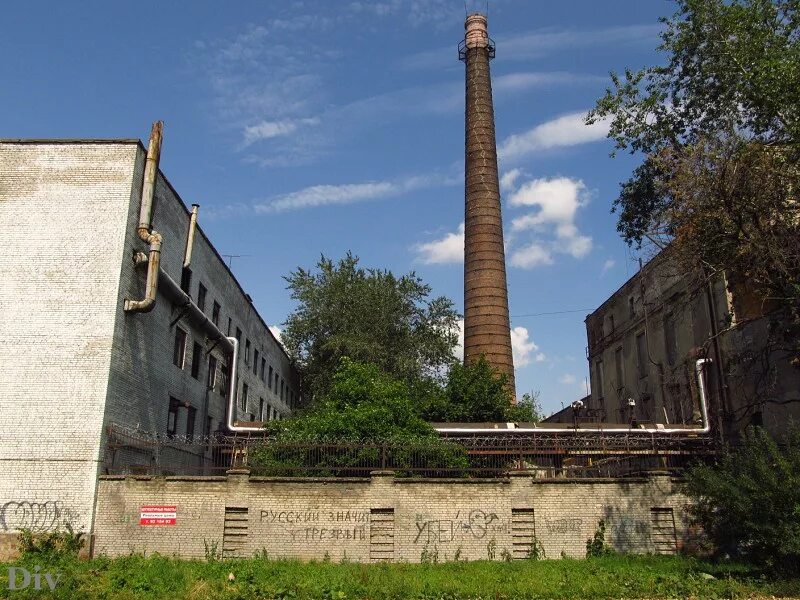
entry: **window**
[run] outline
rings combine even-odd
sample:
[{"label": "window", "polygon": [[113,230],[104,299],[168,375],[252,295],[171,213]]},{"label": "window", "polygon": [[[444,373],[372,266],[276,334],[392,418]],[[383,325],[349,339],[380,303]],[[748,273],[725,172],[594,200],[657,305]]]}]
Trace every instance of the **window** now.
[{"label": "window", "polygon": [[245,364],[248,365],[250,364],[250,357],[251,343],[249,339],[247,339],[245,343],[245,347],[244,360]]},{"label": "window", "polygon": [[604,382],[603,361],[599,359],[596,363],[596,376],[597,388],[598,399],[602,399],[604,395]]},{"label": "window", "polygon": [[182,328],[176,328],[173,353],[173,364],[183,370],[185,359],[186,344],[187,338],[187,334]]},{"label": "window", "polygon": [[208,389],[213,391],[216,384],[216,380],[217,360],[213,355],[210,354],[208,364],[208,374],[207,381]]},{"label": "window", "polygon": [[259,353],[260,352],[256,349],[255,348],[254,352],[253,371],[254,375],[258,375]]},{"label": "window", "polygon": [[677,359],[677,347],[674,315],[670,313],[664,317],[663,327],[664,333],[665,351],[669,365],[674,365]]},{"label": "window", "polygon": [[264,383],[265,381],[266,361],[263,357],[261,360],[260,373],[260,378]]},{"label": "window", "polygon": [[194,379],[199,379],[202,356],[202,346],[198,342],[194,342],[193,347],[192,355],[191,374]]},{"label": "window", "polygon": [[264,400],[263,398],[259,398],[259,411],[258,416],[259,414],[259,418],[258,420],[263,422],[264,420]]},{"label": "window", "polygon": [[636,345],[637,359],[638,373],[640,378],[645,378],[648,374],[648,356],[646,342],[646,337],[644,332],[641,332],[636,335]]},{"label": "window", "polygon": [[248,393],[249,389],[247,384],[243,382],[242,387],[242,391],[240,399],[240,406],[242,410],[246,409],[248,397]]},{"label": "window", "polygon": [[269,403],[267,403],[266,406],[266,419],[268,420],[272,420],[272,409]]},{"label": "window", "polygon": [[196,413],[196,409],[193,407],[188,407],[187,411],[186,434],[187,440],[191,442],[194,436]]},{"label": "window", "polygon": [[206,287],[201,283],[199,283],[197,301],[197,305],[201,311],[205,311],[205,306],[207,291]]},{"label": "window", "polygon": [[281,401],[284,401],[284,381],[285,380],[281,379],[280,384],[280,397]]},{"label": "window", "polygon": [[235,337],[240,346],[241,345],[241,341],[242,333],[241,329],[237,327],[236,329],[236,333]]},{"label": "window", "polygon": [[191,284],[192,272],[189,267],[183,267],[182,272],[181,279],[181,283],[180,288],[187,294],[189,294]]},{"label": "window", "polygon": [[271,389],[273,378],[273,367],[269,366],[268,372],[267,387]]},{"label": "window", "polygon": [[228,393],[229,375],[230,377],[229,368],[229,363],[222,366],[221,372],[222,376],[220,388],[220,395],[226,396]]},{"label": "window", "polygon": [[221,308],[220,304],[214,300],[212,307],[212,321],[215,326],[219,327],[219,323]]},{"label": "window", "polygon": [[630,319],[635,317],[635,301],[633,296],[630,296],[628,300],[629,315]]},{"label": "window", "polygon": [[616,388],[619,393],[624,387],[623,357],[623,349],[620,345],[615,351],[615,362],[616,384]]},{"label": "window", "polygon": [[232,324],[232,320],[229,316],[227,326],[226,335],[229,336],[231,335]]},{"label": "window", "polygon": [[170,396],[169,405],[166,436],[171,438],[176,435],[178,416],[179,401]]},{"label": "window", "polygon": [[610,332],[612,335],[615,331],[615,323],[614,316],[612,313],[611,315],[609,315]]}]

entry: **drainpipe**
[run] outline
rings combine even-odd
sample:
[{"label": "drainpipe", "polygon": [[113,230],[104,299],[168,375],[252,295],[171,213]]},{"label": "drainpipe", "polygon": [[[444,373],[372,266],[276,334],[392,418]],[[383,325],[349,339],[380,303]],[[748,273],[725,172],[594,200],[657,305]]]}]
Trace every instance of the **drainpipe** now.
[{"label": "drainpipe", "polygon": [[139,224],[137,228],[137,233],[141,239],[149,244],[148,270],[147,274],[145,297],[141,300],[126,299],[124,303],[124,310],[128,312],[149,312],[154,308],[158,286],[160,258],[162,237],[157,231],[151,230],[153,199],[163,134],[163,121],[156,121],[152,127],[146,160],[142,190]]},{"label": "drainpipe", "polygon": [[185,252],[185,256],[183,264],[183,268],[189,268],[191,261],[193,248],[193,244],[195,235],[199,206],[198,204],[192,204],[192,208],[189,227]]},{"label": "drainpipe", "polygon": [[[701,411],[701,427],[666,428],[662,427],[650,428],[635,428],[629,427],[580,429],[581,434],[595,434],[622,433],[651,435],[656,434],[706,434],[710,432],[711,428],[708,416],[708,403],[705,379],[705,365],[713,361],[709,358],[701,358],[695,362],[695,372],[697,377]],[[507,428],[499,429],[480,427],[461,427],[457,428],[435,427],[437,432],[446,434],[479,433],[497,435],[501,434],[532,433],[564,433],[575,430],[571,428],[541,427],[535,427],[518,428],[515,423],[508,423]]]},{"label": "drainpipe", "polygon": [[236,409],[235,403],[238,371],[238,351],[239,345],[238,340],[234,337],[226,337],[233,346],[232,359],[230,370],[229,395],[228,404],[227,426],[230,431],[237,432],[264,432],[263,427],[244,426],[234,425],[234,416]]}]

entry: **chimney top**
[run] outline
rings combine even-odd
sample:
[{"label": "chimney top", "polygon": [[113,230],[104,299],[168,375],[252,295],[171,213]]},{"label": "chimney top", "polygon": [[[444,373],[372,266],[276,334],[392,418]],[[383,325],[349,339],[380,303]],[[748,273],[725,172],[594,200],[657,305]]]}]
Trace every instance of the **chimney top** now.
[{"label": "chimney top", "polygon": [[466,31],[465,36],[465,42],[466,48],[482,48],[491,46],[488,35],[487,26],[487,17],[480,13],[473,13],[466,18],[464,27]]}]

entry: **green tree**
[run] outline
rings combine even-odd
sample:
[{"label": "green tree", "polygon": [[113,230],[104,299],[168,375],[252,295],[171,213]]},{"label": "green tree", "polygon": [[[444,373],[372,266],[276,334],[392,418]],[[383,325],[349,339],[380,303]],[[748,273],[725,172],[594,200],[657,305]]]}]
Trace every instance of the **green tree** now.
[{"label": "green tree", "polygon": [[297,307],[287,320],[283,340],[290,355],[296,360],[302,371],[304,384],[313,397],[323,396],[331,384],[333,375],[343,357],[377,365],[383,372],[408,383],[442,373],[454,360],[452,351],[457,342],[457,314],[451,301],[444,297],[431,298],[431,288],[412,272],[399,277],[386,270],[366,269],[359,266],[359,259],[348,252],[338,263],[322,256],[315,272],[299,268],[285,277]]},{"label": "green tree", "polygon": [[670,244],[675,261],[710,277],[723,270],[734,286],[740,281],[774,313],[774,337],[798,353],[800,325],[800,254],[797,241],[800,230],[800,172],[798,168],[800,129],[800,3],[796,0],[677,0],[678,12],[665,20],[659,49],[666,54],[666,64],[612,75],[612,86],[588,115],[589,124],[607,118],[616,148],[643,153],[644,161],[621,187],[613,209],[619,212],[618,230],[631,246],[652,242],[660,248]]},{"label": "green tree", "polygon": [[748,430],[740,446],[727,452],[716,465],[696,465],[686,475],[686,491],[696,501],[690,509],[720,553],[744,559],[786,573],[800,574],[800,431],[795,430],[788,437],[787,444],[781,449],[763,429],[753,428]]}]

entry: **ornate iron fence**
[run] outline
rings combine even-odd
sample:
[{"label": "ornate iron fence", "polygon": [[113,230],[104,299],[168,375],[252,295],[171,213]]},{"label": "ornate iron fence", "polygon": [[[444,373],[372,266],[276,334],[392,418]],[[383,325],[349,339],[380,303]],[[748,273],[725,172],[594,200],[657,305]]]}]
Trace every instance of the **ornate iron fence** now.
[{"label": "ornate iron fence", "polygon": [[718,450],[710,437],[659,435],[590,433],[572,430],[556,433],[525,435],[508,434],[399,442],[316,440],[280,442],[258,435],[233,435],[220,433],[205,437],[174,437],[154,434],[111,424],[106,431],[104,473],[121,475],[224,475],[228,469],[249,468],[252,476],[320,477],[366,477],[374,470],[394,470],[398,475],[436,477],[499,477],[514,471],[529,471],[540,477],[630,477],[657,470],[678,474],[692,462],[711,460]]}]

